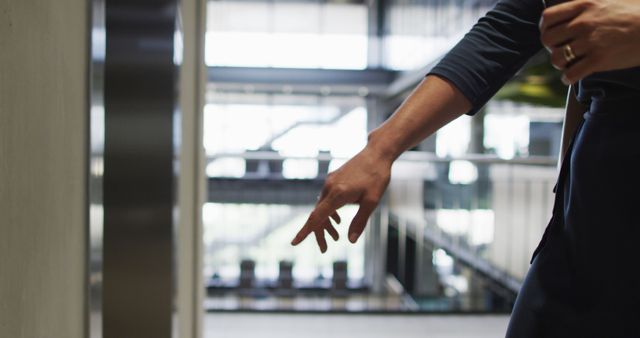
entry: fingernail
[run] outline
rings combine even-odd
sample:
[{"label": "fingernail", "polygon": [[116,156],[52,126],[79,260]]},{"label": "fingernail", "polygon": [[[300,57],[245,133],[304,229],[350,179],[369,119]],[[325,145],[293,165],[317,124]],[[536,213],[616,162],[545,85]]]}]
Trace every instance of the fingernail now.
[{"label": "fingernail", "polygon": [[570,85],[570,83],[568,79],[565,75],[562,75],[561,81],[566,85]]},{"label": "fingernail", "polygon": [[358,237],[357,233],[351,233],[349,236],[349,240],[353,243],[355,243],[358,238]]},{"label": "fingernail", "polygon": [[297,238],[295,238],[291,241],[291,245],[295,246],[297,244],[296,241],[297,243]]}]

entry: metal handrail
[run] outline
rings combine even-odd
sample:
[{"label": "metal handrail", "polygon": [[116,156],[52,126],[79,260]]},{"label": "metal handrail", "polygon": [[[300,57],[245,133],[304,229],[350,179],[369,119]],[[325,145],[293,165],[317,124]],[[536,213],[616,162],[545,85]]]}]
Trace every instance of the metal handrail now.
[{"label": "metal handrail", "polygon": [[[555,166],[557,163],[557,158],[552,156],[540,156],[518,157],[509,159],[501,158],[496,155],[488,154],[467,154],[462,156],[450,157],[442,157],[430,152],[408,151],[401,155],[397,162],[425,162],[446,163],[454,161],[466,161],[485,164],[500,164],[523,165],[550,166]],[[235,158],[249,160],[318,160],[322,161],[341,160],[348,160],[349,157],[332,156],[331,154],[322,153],[315,156],[283,156],[276,152],[262,151],[254,151],[256,152],[238,153],[218,153],[214,155],[208,155],[205,160],[209,163],[222,158]]]}]

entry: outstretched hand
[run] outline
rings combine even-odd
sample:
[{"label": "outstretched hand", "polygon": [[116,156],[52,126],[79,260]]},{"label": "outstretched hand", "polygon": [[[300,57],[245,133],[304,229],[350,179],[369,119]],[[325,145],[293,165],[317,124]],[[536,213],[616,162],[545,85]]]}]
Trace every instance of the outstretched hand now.
[{"label": "outstretched hand", "polygon": [[329,233],[334,240],[338,240],[338,233],[331,222],[331,217],[336,223],[340,223],[340,218],[336,211],[346,204],[358,204],[359,208],[350,225],[348,235],[350,242],[355,243],[363,232],[369,218],[381,199],[389,183],[393,162],[402,152],[417,144],[443,126],[471,109],[471,103],[454,85],[439,77],[430,75],[423,80],[388,120],[369,134],[368,142],[365,148],[336,171],[328,175],[317,203],[306,222],[290,244],[297,245],[313,232],[322,254],[327,251],[325,231]]},{"label": "outstretched hand", "polygon": [[355,243],[362,233],[370,216],[375,209],[383,195],[389,182],[392,162],[379,156],[371,147],[367,147],[337,170],[328,175],[317,203],[306,222],[290,244],[295,246],[304,240],[309,234],[314,233],[318,245],[322,253],[327,251],[327,243],[325,237],[325,230],[335,241],[339,240],[338,233],[331,222],[331,218],[337,223],[341,222],[340,217],[337,212],[339,208],[347,204],[358,204],[359,208],[349,227],[348,235],[350,242]]},{"label": "outstretched hand", "polygon": [[548,8],[543,12],[540,24],[541,41],[550,52],[552,64],[558,69],[563,71],[562,81],[566,84],[572,84],[595,72],[629,68],[640,66],[640,2],[636,0],[573,0]]}]

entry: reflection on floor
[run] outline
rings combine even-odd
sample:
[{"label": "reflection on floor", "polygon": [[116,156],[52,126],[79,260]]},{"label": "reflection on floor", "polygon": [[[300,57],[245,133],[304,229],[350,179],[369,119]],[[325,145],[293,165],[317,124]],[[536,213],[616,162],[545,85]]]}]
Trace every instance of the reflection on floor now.
[{"label": "reflection on floor", "polygon": [[313,295],[278,296],[266,296],[262,297],[240,296],[231,294],[207,297],[204,302],[205,309],[209,311],[232,310],[285,311],[339,311],[343,312],[376,311],[418,311],[418,305],[410,297],[392,294],[384,295],[374,295],[359,293],[361,294],[351,294],[343,296]]},{"label": "reflection on floor", "polygon": [[276,312],[280,311],[333,312],[355,312],[412,313],[421,312],[434,314],[441,313],[483,313],[506,314],[511,313],[511,304],[487,290],[478,290],[474,287],[473,291],[462,294],[444,292],[439,295],[425,296],[413,296],[407,293],[399,282],[394,278],[390,276],[386,279],[385,292],[373,293],[365,287],[354,287],[339,289],[332,288],[330,284],[323,288],[292,288],[286,289],[262,287],[244,288],[222,287],[207,287],[207,295],[204,301],[204,309],[209,312],[232,311],[267,311]]},{"label": "reflection on floor", "polygon": [[395,315],[317,314],[232,313],[206,313],[204,320],[204,338],[301,338],[324,338],[328,337],[337,338],[390,338],[394,337],[411,338],[415,337],[442,338],[487,338],[504,337],[508,320],[508,316],[502,315],[466,315],[462,316],[454,315]]}]

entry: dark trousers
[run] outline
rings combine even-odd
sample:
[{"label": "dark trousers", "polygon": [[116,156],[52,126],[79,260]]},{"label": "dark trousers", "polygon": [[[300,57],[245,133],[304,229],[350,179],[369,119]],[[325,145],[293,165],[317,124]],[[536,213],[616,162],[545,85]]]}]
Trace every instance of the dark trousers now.
[{"label": "dark trousers", "polygon": [[585,114],[585,122],[578,130],[574,142],[564,162],[568,165],[561,173],[558,185],[554,219],[549,226],[533,261],[515,305],[507,334],[508,338],[547,337],[640,337],[640,114],[631,106]]}]

